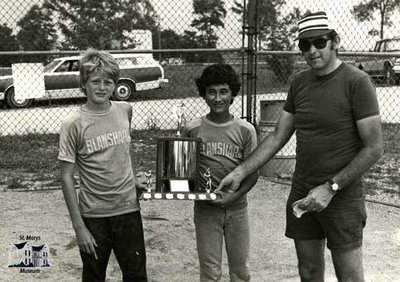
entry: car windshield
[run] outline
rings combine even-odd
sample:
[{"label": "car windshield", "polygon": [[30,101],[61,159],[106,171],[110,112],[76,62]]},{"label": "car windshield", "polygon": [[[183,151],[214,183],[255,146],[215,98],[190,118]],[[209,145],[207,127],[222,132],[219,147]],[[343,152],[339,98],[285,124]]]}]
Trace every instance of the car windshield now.
[{"label": "car windshield", "polygon": [[389,52],[400,51],[400,39],[398,40],[392,40],[387,42],[386,45],[386,51]]},{"label": "car windshield", "polygon": [[44,72],[49,72],[57,65],[62,61],[57,59],[55,60],[54,60],[48,64],[44,67]]}]

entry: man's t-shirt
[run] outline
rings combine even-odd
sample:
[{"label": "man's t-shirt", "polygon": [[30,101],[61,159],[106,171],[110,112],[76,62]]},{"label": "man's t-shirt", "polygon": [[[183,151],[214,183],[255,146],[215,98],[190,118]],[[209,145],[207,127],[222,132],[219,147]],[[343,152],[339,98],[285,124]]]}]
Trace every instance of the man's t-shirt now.
[{"label": "man's t-shirt", "polygon": [[[213,190],[217,188],[221,180],[230,172],[246,159],[251,152],[257,145],[257,139],[256,132],[253,125],[242,119],[235,118],[228,122],[220,124],[211,121],[205,117],[191,121],[186,125],[182,133],[183,136],[202,138],[202,142],[200,152],[201,155],[199,164],[200,170],[200,185],[201,189],[205,189],[207,180],[203,174],[210,168]],[[230,208],[235,209],[247,205],[246,194]],[[204,201],[197,201],[195,205],[208,205],[213,203]]]},{"label": "man's t-shirt", "polygon": [[356,121],[379,114],[379,109],[374,86],[368,75],[352,66],[342,63],[335,71],[325,76],[315,76],[311,70],[299,73],[292,82],[284,108],[284,110],[294,115],[297,142],[296,155],[296,166],[294,176],[294,181],[298,180],[302,182],[314,185],[319,185],[332,177],[347,165],[363,147],[357,130]]},{"label": "man's t-shirt", "polygon": [[68,117],[62,124],[60,134],[60,140],[58,160],[75,163],[79,172],[80,184],[79,205],[82,216],[87,217],[102,217],[118,215],[139,210],[139,204],[137,200],[130,154],[130,129],[129,112],[131,108],[126,102],[112,102],[110,109],[101,113],[92,112],[82,108]]}]

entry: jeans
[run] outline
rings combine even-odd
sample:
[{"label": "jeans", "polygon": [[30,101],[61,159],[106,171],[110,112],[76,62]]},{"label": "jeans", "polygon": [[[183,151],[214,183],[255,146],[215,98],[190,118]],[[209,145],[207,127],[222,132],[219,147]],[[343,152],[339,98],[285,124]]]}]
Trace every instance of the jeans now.
[{"label": "jeans", "polygon": [[83,264],[82,281],[105,281],[107,265],[112,249],[114,253],[123,274],[123,281],[147,281],[146,266],[146,257],[144,241],[142,221],[140,211],[111,217],[95,218],[84,218],[85,225],[89,230],[97,243],[96,252],[98,260],[96,260],[93,254],[89,254],[84,252],[80,252]]},{"label": "jeans", "polygon": [[210,206],[198,205],[195,204],[194,211],[194,217],[196,233],[197,248],[200,266],[200,281],[220,281],[221,277],[221,267],[223,242],[224,238],[229,268],[230,281],[250,281],[250,274],[248,262],[249,256],[249,226],[247,206],[236,210],[227,210],[209,205]]}]

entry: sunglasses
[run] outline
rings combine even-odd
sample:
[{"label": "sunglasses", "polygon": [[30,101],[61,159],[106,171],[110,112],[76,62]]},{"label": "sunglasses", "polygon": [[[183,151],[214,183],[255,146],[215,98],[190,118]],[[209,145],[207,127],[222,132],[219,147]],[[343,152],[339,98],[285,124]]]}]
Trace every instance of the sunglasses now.
[{"label": "sunglasses", "polygon": [[327,41],[332,40],[329,38],[330,39],[322,38],[318,38],[311,41],[303,40],[299,40],[298,46],[299,48],[302,52],[306,52],[310,50],[312,44],[315,48],[319,49],[323,49],[326,47],[327,43]]}]

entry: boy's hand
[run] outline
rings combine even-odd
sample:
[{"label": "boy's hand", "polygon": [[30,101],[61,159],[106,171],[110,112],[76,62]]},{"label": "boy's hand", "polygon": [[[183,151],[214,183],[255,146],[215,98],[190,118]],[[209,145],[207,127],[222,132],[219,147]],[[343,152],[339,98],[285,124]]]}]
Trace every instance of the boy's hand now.
[{"label": "boy's hand", "polygon": [[135,181],[135,185],[137,197],[137,199],[140,199],[141,198],[143,193],[147,191],[145,183],[147,182],[145,181],[141,183],[137,181]]},{"label": "boy's hand", "polygon": [[96,260],[97,260],[97,256],[95,248],[97,247],[97,244],[94,238],[86,226],[75,230],[77,242],[79,249],[83,252],[91,254],[94,254]]}]

